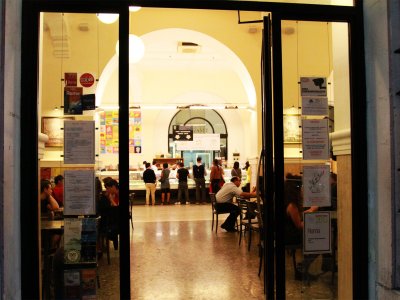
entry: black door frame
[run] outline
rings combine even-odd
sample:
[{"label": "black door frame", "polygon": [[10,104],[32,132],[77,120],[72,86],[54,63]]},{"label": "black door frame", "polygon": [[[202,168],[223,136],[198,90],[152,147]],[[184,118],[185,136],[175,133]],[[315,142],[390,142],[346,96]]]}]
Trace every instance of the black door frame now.
[{"label": "black door frame", "polygon": [[[128,115],[129,111],[128,88],[128,51],[129,17],[128,6],[205,9],[263,11],[272,12],[272,43],[274,47],[273,57],[274,123],[275,128],[274,153],[274,174],[266,174],[265,178],[282,179],[275,181],[275,197],[281,197],[283,193],[283,137],[282,103],[276,100],[282,98],[282,87],[278,78],[282,79],[280,20],[291,20],[345,22],[349,24],[351,108],[353,204],[357,209],[352,211],[353,233],[353,288],[353,299],[368,298],[368,209],[366,201],[367,195],[366,118],[365,91],[365,70],[362,1],[356,1],[356,7],[276,3],[249,1],[215,0],[192,1],[178,0],[116,0],[112,1],[106,0],[80,1],[76,0],[25,0],[22,7],[21,110],[21,200],[21,241],[21,283],[23,299],[38,299],[40,294],[39,265],[40,246],[37,239],[39,230],[38,225],[38,216],[30,212],[39,210],[38,203],[30,199],[37,199],[38,191],[38,148],[37,103],[36,99],[38,82],[37,74],[38,66],[38,33],[40,12],[94,13],[101,12],[111,12],[120,14],[119,25],[120,53],[119,58],[119,89],[120,123],[119,129],[120,143],[119,147],[120,185],[121,198],[129,198],[129,168],[124,166],[129,166],[128,139]],[[121,205],[120,215],[122,222],[120,258],[120,299],[130,299],[129,224],[128,203]],[[282,241],[277,240],[276,248],[277,258],[277,267],[284,265],[284,250]],[[284,286],[278,284],[284,282],[281,272],[277,272],[277,290],[284,293]],[[282,217],[283,208],[278,205],[275,208],[275,217]],[[276,297],[281,298],[282,294],[277,293]],[[278,227],[275,234],[281,233]]]}]

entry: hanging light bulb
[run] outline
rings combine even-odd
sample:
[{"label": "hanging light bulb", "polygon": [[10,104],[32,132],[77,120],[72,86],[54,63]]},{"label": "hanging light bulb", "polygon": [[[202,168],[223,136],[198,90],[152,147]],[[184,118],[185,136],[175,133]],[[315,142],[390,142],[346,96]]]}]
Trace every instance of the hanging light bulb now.
[{"label": "hanging light bulb", "polygon": [[[131,34],[129,36],[129,63],[135,63],[139,61],[143,58],[145,49],[145,47],[143,42],[138,36]],[[117,41],[116,46],[116,54],[119,55],[119,41]]]},{"label": "hanging light bulb", "polygon": [[114,14],[100,13],[98,14],[97,15],[98,19],[102,22],[106,24],[110,24],[113,23],[118,20],[119,16],[119,14]]},{"label": "hanging light bulb", "polygon": [[139,6],[129,6],[129,11],[132,12],[136,12],[140,10],[142,8]]}]

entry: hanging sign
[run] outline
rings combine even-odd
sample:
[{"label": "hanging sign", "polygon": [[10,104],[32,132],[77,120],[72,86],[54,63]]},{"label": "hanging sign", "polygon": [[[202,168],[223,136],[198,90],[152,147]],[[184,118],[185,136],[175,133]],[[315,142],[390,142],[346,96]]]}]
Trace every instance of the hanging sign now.
[{"label": "hanging sign", "polygon": [[303,254],[317,254],[330,253],[332,252],[331,233],[331,217],[330,212],[326,211],[327,212],[317,212],[303,213],[304,228],[303,231]]},{"label": "hanging sign", "polygon": [[96,214],[95,193],[94,189],[95,183],[95,175],[94,170],[64,170],[64,215],[92,215]]},{"label": "hanging sign", "polygon": [[303,166],[303,197],[304,199],[303,206],[306,207],[316,206],[323,207],[331,206],[330,195],[330,165],[314,165],[312,166]]},{"label": "hanging sign", "polygon": [[95,80],[94,76],[92,74],[88,73],[83,73],[80,77],[79,81],[82,86],[87,88],[92,86],[94,84]]},{"label": "hanging sign", "polygon": [[193,141],[176,141],[176,151],[195,150],[216,151],[220,151],[221,148],[220,143],[220,134],[194,134],[193,139]]},{"label": "hanging sign", "polygon": [[176,141],[193,141],[193,126],[188,126],[174,125],[173,128],[173,140]]},{"label": "hanging sign", "polygon": [[64,121],[64,164],[95,164],[95,121]]},{"label": "hanging sign", "polygon": [[327,96],[327,92],[326,79],[325,77],[301,77],[300,79],[301,91],[301,96]]}]

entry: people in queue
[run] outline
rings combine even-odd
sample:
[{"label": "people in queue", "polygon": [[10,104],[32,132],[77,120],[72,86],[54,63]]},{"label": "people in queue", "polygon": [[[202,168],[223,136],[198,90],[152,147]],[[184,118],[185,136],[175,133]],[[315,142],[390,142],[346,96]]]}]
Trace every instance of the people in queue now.
[{"label": "people in queue", "polygon": [[41,182],[41,186],[40,203],[41,213],[45,215],[46,214],[50,213],[51,216],[54,216],[54,211],[58,210],[59,206],[57,202],[52,195],[52,186],[50,181],[48,180],[42,180]]},{"label": "people in queue", "polygon": [[54,183],[55,185],[53,189],[52,194],[54,198],[57,202],[60,208],[64,206],[64,177],[61,175],[59,175],[54,178]]},{"label": "people in queue", "polygon": [[237,231],[235,227],[236,220],[240,213],[240,208],[233,203],[233,197],[240,197],[246,199],[256,197],[256,191],[255,186],[251,192],[245,192],[240,188],[241,182],[241,178],[234,176],[229,183],[225,183],[222,187],[216,194],[216,208],[218,212],[224,212],[231,213],[220,227],[224,229],[229,232],[233,232]]},{"label": "people in queue", "polygon": [[[302,212],[314,212],[318,210],[319,207],[313,206],[304,211],[302,204],[303,203],[302,182],[301,176],[295,175],[288,173],[284,184],[284,197],[286,213],[285,232],[285,245],[302,245],[303,241],[303,232],[304,224],[302,218]],[[296,266],[295,273],[295,280],[301,280],[305,279],[308,280],[313,279],[313,276],[308,273],[309,267],[318,255],[304,255],[304,259],[300,266]]]},{"label": "people in queue", "polygon": [[246,161],[244,170],[246,170],[246,179],[245,184],[242,189],[244,190],[242,191],[248,192],[250,191],[251,179],[251,167],[249,161]]},{"label": "people in queue", "polygon": [[146,205],[149,205],[150,201],[150,195],[151,197],[153,207],[155,204],[155,194],[157,181],[156,180],[156,176],[154,171],[152,168],[150,163],[146,163],[146,169],[143,173],[143,181],[145,182],[146,192]]},{"label": "people in queue", "polygon": [[240,168],[239,163],[238,161],[235,161],[233,167],[231,171],[231,175],[232,177],[236,176],[240,178],[242,178],[242,173]]},{"label": "people in queue", "polygon": [[161,182],[161,205],[164,205],[165,197],[166,199],[166,204],[170,204],[170,180],[169,182],[170,170],[168,164],[169,163],[164,163],[163,166],[159,181]]},{"label": "people in queue", "polygon": [[190,204],[189,196],[188,185],[187,181],[189,176],[189,171],[184,167],[184,163],[180,162],[179,164],[178,162],[178,169],[176,175],[177,180],[178,178],[178,198],[176,204],[185,204],[185,202],[181,202],[182,194],[183,192],[185,195],[186,204]]},{"label": "people in queue", "polygon": [[155,173],[158,171],[158,167],[157,167],[155,159],[154,161],[153,159],[151,167]]},{"label": "people in queue", "polygon": [[204,164],[202,163],[202,159],[199,155],[196,160],[197,161],[196,165],[193,166],[193,170],[192,170],[195,183],[196,191],[196,203],[199,204],[201,200],[201,204],[206,204],[206,194],[205,177],[207,174]]},{"label": "people in queue", "polygon": [[214,159],[213,162],[213,164],[210,171],[210,178],[211,188],[211,192],[216,194],[220,189],[221,186],[224,181],[224,172],[223,168],[219,165],[219,163],[218,159]]}]

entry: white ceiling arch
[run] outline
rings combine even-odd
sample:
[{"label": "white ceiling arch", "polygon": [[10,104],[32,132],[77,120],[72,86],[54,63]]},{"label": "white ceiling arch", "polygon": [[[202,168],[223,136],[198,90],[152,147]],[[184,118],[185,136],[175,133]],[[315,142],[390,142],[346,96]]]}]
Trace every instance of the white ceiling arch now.
[{"label": "white ceiling arch", "polygon": [[[145,46],[145,54],[142,60],[135,64],[130,64],[129,70],[130,94],[130,104],[134,105],[201,104],[215,104],[216,98],[222,104],[242,105],[252,107],[256,105],[256,91],[250,75],[243,63],[233,51],[213,37],[197,31],[179,28],[167,28],[147,33],[141,36]],[[115,54],[107,64],[100,77],[96,93],[96,99],[97,105],[116,105],[118,97],[118,61]],[[191,44],[182,52],[182,42]]]}]

